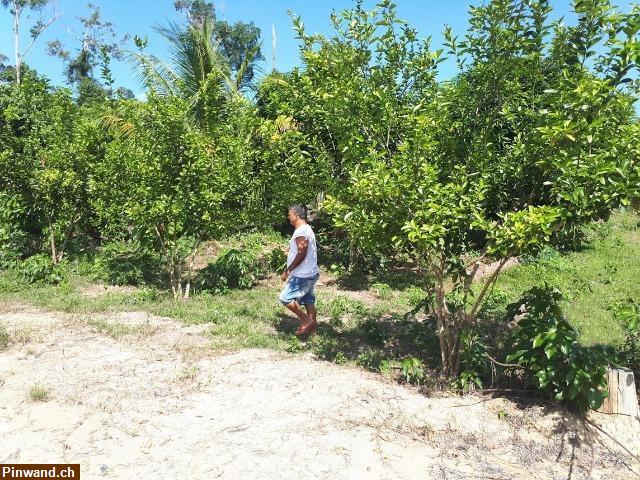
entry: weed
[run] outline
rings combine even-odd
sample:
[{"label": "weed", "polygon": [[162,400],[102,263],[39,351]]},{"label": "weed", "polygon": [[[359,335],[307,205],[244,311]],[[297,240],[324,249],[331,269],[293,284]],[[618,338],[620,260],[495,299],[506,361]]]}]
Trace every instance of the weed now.
[{"label": "weed", "polygon": [[186,366],[182,368],[179,375],[178,376],[178,380],[181,381],[186,381],[195,379],[197,375],[199,370],[197,366],[196,365],[188,367]]},{"label": "weed", "polygon": [[375,293],[377,297],[384,300],[392,298],[393,293],[391,288],[388,284],[384,283],[375,283],[370,286]]},{"label": "weed", "polygon": [[422,361],[414,357],[409,357],[401,362],[402,375],[407,383],[418,384],[418,386],[425,376],[424,365]]},{"label": "weed", "polygon": [[35,385],[30,388],[29,393],[29,397],[31,401],[38,402],[47,402],[50,398],[49,391],[44,387],[39,385]]},{"label": "weed", "polygon": [[361,353],[356,357],[355,362],[356,364],[365,368],[372,371],[379,371],[382,363],[385,359],[383,355],[380,351],[367,348]]},{"label": "weed", "polygon": [[10,337],[5,326],[0,324],[0,351],[5,349],[9,346]]}]

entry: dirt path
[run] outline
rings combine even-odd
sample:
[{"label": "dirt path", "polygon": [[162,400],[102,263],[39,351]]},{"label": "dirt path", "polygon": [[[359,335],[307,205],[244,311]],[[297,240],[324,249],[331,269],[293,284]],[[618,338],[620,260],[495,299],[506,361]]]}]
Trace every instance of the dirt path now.
[{"label": "dirt path", "polygon": [[[520,408],[509,400],[480,397],[428,397],[357,369],[265,350],[253,350],[225,353],[210,350],[204,327],[185,327],[173,321],[136,312],[106,316],[75,316],[47,313],[16,306],[4,306],[0,319],[14,341],[0,355],[0,463],[81,463],[82,478],[289,479],[491,479],[565,478],[623,479],[640,478],[639,462],[606,435],[577,421],[539,407]],[[640,454],[640,421],[627,418],[593,414],[590,419],[629,450]],[[28,393],[35,384],[47,389],[51,398],[45,402],[34,402]]]}]

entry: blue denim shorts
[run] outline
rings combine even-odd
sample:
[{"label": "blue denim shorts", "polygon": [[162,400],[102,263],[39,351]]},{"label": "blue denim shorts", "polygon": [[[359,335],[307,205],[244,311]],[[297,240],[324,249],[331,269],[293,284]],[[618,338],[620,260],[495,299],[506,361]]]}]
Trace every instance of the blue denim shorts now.
[{"label": "blue denim shorts", "polygon": [[279,300],[283,305],[287,305],[295,300],[301,305],[315,304],[315,292],[314,294],[315,285],[319,278],[319,274],[315,276],[307,278],[302,278],[293,276],[289,276],[285,285],[280,295]]}]

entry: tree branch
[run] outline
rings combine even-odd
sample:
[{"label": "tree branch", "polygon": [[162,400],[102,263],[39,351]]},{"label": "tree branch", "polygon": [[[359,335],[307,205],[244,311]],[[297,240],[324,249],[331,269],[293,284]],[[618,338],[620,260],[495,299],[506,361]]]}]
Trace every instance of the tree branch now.
[{"label": "tree branch", "polygon": [[55,13],[53,17],[44,25],[40,28],[34,36],[33,36],[31,41],[27,47],[21,55],[22,58],[24,58],[37,39],[43,31],[59,18],[61,17],[61,14]]}]

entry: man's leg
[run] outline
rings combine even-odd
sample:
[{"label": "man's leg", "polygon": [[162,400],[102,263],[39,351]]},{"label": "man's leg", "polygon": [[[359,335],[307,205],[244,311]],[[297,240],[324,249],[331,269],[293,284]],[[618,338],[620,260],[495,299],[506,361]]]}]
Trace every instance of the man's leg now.
[{"label": "man's leg", "polygon": [[309,319],[310,323],[316,323],[317,321],[317,314],[316,309],[314,304],[306,304],[304,306],[306,310],[307,315]]},{"label": "man's leg", "polygon": [[301,309],[299,304],[295,300],[285,305],[287,308],[298,316],[301,321],[301,327],[305,327],[311,324],[312,322],[307,314]]}]

